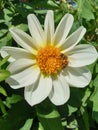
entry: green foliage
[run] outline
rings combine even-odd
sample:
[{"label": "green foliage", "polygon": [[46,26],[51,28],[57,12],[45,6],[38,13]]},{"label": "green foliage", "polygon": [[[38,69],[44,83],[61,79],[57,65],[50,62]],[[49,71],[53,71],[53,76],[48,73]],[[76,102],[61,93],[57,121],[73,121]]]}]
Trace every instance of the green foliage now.
[{"label": "green foliage", "polygon": [[5,96],[7,96],[7,94],[4,88],[0,86],[0,93]]},{"label": "green foliage", "polygon": [[6,57],[1,61],[0,62],[0,82],[4,80],[8,77],[9,77],[10,73],[8,70],[6,70],[2,67],[7,61],[9,57],[8,55],[7,57]]},{"label": "green foliage", "polygon": [[[87,130],[98,129],[98,60],[93,64],[89,66],[92,74],[92,79],[90,83],[86,88],[82,89],[75,88],[71,88],[71,93],[69,101],[65,104],[56,108],[52,103],[48,101],[48,99],[44,101],[44,102],[33,107],[29,106],[23,99],[23,89],[17,90],[12,90],[9,85],[5,83],[6,78],[11,74],[5,69],[8,64],[8,60],[9,56],[5,58],[0,60],[0,130],[64,130],[62,129],[71,130]],[[64,14],[69,12],[73,15],[75,20],[72,28],[70,33],[77,29],[80,25],[86,26],[87,32],[84,38],[81,42],[81,44],[90,44],[95,46],[98,51],[98,0],[74,0],[76,6],[74,6],[66,0],[66,2],[62,1],[52,0],[29,0],[28,2],[24,2],[17,0],[0,0],[0,48],[3,46],[18,46],[12,39],[12,37],[9,32],[9,27],[15,26],[27,32],[28,32],[27,19],[27,14],[34,13],[38,17],[43,26],[44,19],[46,14],[47,10],[52,9],[54,12],[55,22],[56,27]]]},{"label": "green foliage", "polygon": [[2,81],[6,79],[10,74],[10,72],[6,70],[0,70],[0,81]]},{"label": "green foliage", "polygon": [[93,82],[94,87],[94,91],[90,98],[90,99],[93,103],[93,109],[92,107],[93,111],[93,114],[92,112],[93,116],[93,117],[96,121],[98,124],[98,75],[97,75],[94,80],[94,84]]},{"label": "green foliage", "polygon": [[42,102],[39,106],[38,104],[36,111],[37,109],[37,114],[38,118],[45,130],[50,130],[54,129],[59,130],[64,130],[63,125],[62,127],[60,116],[58,112],[54,106],[53,105],[49,105],[51,104],[47,102],[43,103]]},{"label": "green foliage", "polygon": [[94,18],[94,16],[93,11],[94,11],[91,0],[79,0],[77,1],[78,7],[78,13],[77,11],[79,18],[81,17],[87,20],[95,19]]},{"label": "green foliage", "polygon": [[33,122],[33,119],[27,119],[27,120],[22,128],[18,129],[21,130],[30,130],[31,127]]},{"label": "green foliage", "polygon": [[17,103],[8,111],[8,113],[6,115],[0,118],[0,129],[3,130],[14,130],[12,129],[17,130],[19,130],[20,126],[21,128],[22,126],[26,120],[27,119],[31,118],[31,115],[34,115],[34,113],[33,109],[29,106],[28,105],[26,102],[22,101]]},{"label": "green foliage", "polygon": [[22,97],[18,95],[13,94],[11,97],[7,97],[6,100],[6,102],[5,103],[7,107],[11,108],[11,105],[17,103],[17,102],[22,100]]}]

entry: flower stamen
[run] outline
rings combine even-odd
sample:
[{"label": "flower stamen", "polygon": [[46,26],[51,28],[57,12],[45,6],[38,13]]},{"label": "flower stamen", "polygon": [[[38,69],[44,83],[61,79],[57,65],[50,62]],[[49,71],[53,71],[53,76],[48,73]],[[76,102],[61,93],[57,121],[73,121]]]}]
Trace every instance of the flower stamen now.
[{"label": "flower stamen", "polygon": [[53,74],[57,74],[58,71],[65,67],[66,67],[66,66],[68,63],[67,56],[65,56],[65,55],[60,53],[60,49],[53,46],[46,46],[45,48],[41,48],[38,52],[36,59],[37,59],[37,63],[41,70],[43,72],[50,75]]}]

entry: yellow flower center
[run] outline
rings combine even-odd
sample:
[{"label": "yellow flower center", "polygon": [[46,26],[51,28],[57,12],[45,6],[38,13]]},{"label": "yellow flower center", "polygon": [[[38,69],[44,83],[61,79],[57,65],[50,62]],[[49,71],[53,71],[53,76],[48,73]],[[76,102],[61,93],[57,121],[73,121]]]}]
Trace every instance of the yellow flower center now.
[{"label": "yellow flower center", "polygon": [[41,48],[38,52],[36,59],[37,59],[37,63],[40,68],[42,72],[50,75],[53,74],[57,74],[58,71],[65,67],[66,67],[66,66],[68,63],[67,56],[63,55],[65,54],[60,53],[60,49],[53,46],[46,46],[45,48]]}]

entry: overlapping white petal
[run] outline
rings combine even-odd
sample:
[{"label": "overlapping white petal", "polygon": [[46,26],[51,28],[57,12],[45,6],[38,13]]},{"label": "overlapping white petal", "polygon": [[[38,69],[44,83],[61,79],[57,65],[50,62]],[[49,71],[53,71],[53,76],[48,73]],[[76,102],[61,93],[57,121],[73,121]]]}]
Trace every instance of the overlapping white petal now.
[{"label": "overlapping white petal", "polygon": [[25,98],[30,105],[32,106],[41,102],[46,98],[47,98],[52,88],[52,79],[49,77],[47,77],[43,75],[41,75],[39,79],[33,84],[32,85],[25,88],[25,93],[24,91]]},{"label": "overlapping white petal", "polygon": [[65,68],[64,72],[66,80],[67,80],[68,84],[75,87],[79,87],[82,88],[88,85],[90,82],[92,75],[91,77],[91,73],[87,67],[83,67],[77,68],[68,67],[66,68]]},{"label": "overlapping white petal", "polygon": [[39,68],[34,65],[34,66],[29,67],[26,69],[16,74],[11,75],[10,77],[15,80],[21,85],[26,86],[33,84],[35,81],[36,83],[37,78],[38,79],[40,72]]},{"label": "overlapping white petal", "polygon": [[13,47],[7,46],[5,46],[1,48],[1,56],[4,58],[9,55],[10,56],[9,61],[12,62],[18,59],[24,58],[27,59],[32,59],[34,56],[30,53],[24,49],[22,48]]},{"label": "overlapping white petal", "polygon": [[86,30],[82,25],[81,27],[71,34],[61,45],[58,46],[62,49],[62,53],[63,53],[67,52],[80,42],[80,41],[83,37],[86,31]]},{"label": "overlapping white petal", "polygon": [[34,40],[26,33],[19,29],[15,27],[13,28],[11,28],[10,31],[14,39],[19,45],[33,54],[36,54],[36,52],[35,48],[37,47]]},{"label": "overlapping white petal", "polygon": [[14,79],[10,77],[6,79],[6,83],[8,83],[9,84],[11,88],[16,89],[22,88],[25,87],[23,84],[21,84]]},{"label": "overlapping white petal", "polygon": [[61,105],[65,103],[66,103],[69,98],[70,94],[69,86],[66,80],[63,75],[60,75],[58,78],[54,79],[53,80],[53,86],[51,91],[49,97],[53,104],[57,105]]},{"label": "overlapping white petal", "polygon": [[35,40],[37,46],[41,46],[41,45],[45,44],[45,36],[44,38],[45,35],[41,25],[38,20],[34,14],[29,14],[28,17],[28,26],[33,39]]},{"label": "overlapping white petal", "polygon": [[53,12],[54,11],[48,11],[45,19],[44,28],[45,32],[46,42],[48,44],[52,44],[53,40],[54,32],[54,20],[53,15],[54,17]]},{"label": "overlapping white petal", "polygon": [[69,52],[68,51],[69,62],[69,66],[72,67],[80,67],[88,65],[92,63],[98,58],[98,54],[96,50],[93,46],[85,44],[81,45],[79,45],[74,48]]},{"label": "overlapping white petal", "polygon": [[70,14],[65,14],[61,20],[59,24],[56,29],[54,36],[54,43],[52,44],[59,46],[59,44],[62,44],[65,40],[72,26],[73,22],[73,16]]},{"label": "overlapping white petal", "polygon": [[10,64],[7,68],[7,70],[9,70],[13,76],[14,73],[15,74],[16,74],[26,69],[31,66],[32,66],[37,62],[35,60],[29,59],[17,59],[17,60],[11,63]]}]

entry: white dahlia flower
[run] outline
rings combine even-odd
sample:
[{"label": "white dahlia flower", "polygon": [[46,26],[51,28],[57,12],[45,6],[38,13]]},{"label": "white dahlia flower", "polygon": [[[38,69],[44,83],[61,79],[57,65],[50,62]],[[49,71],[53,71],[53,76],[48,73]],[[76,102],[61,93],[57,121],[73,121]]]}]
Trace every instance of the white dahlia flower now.
[{"label": "white dahlia flower", "polygon": [[10,29],[10,31],[14,40],[21,46],[21,48],[17,47],[12,47],[6,46],[1,49],[1,53],[2,57],[4,57],[8,55],[10,55],[10,60],[9,58],[10,63],[7,68],[11,73],[11,75],[6,81],[12,88],[16,89],[24,87],[24,95],[27,102],[32,106],[41,102],[48,97],[54,105],[61,105],[67,102],[70,96],[70,91],[69,86],[82,88],[88,85],[91,79],[91,74],[89,70],[86,66],[92,63],[97,59],[98,55],[97,51],[96,50],[93,46],[85,44],[79,45],[77,45],[80,41],[84,35],[86,31],[86,29],[82,26],[69,36],[68,35],[73,23],[73,16],[70,14],[65,14],[64,17],[63,16],[55,31],[54,24],[53,11],[48,11],[46,15],[45,21],[44,24],[44,31],[38,20],[34,14],[29,14],[28,17],[28,25],[31,35],[31,36],[19,29],[14,27]]}]

